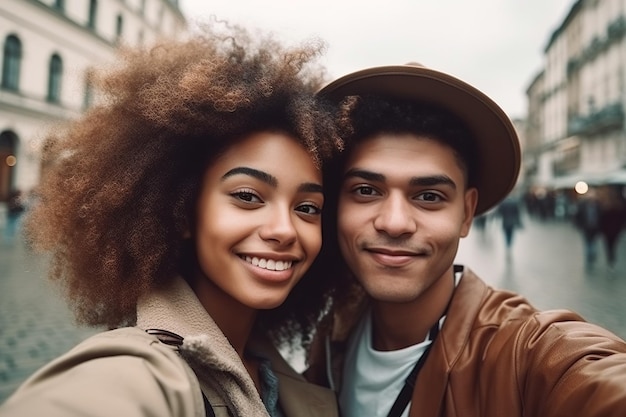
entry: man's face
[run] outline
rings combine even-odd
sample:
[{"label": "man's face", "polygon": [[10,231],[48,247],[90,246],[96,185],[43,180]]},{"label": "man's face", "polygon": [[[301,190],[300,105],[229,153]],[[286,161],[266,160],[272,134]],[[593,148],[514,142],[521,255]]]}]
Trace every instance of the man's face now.
[{"label": "man's face", "polygon": [[353,149],[345,164],[343,182],[340,190],[338,212],[338,236],[340,248],[348,265],[370,296],[379,301],[402,303],[416,301],[437,279],[450,274],[460,238],[468,235],[477,200],[477,189],[466,190],[464,173],[451,148],[430,139],[409,134],[380,134],[366,140]]}]

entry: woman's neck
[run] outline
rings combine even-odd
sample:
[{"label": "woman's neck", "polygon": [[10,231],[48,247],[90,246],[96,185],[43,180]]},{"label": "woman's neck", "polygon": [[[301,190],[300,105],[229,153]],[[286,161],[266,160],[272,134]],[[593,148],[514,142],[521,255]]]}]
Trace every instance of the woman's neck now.
[{"label": "woman's neck", "polygon": [[258,311],[257,310],[244,305],[223,291],[204,275],[198,274],[191,284],[193,290],[201,303],[231,344],[240,357],[244,360],[244,352],[254,325]]}]

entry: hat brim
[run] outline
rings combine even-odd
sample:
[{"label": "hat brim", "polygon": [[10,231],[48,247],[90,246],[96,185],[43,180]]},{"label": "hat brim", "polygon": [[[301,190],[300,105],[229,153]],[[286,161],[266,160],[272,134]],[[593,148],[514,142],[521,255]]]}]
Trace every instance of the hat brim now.
[{"label": "hat brim", "polygon": [[520,168],[521,158],[519,142],[515,128],[509,118],[495,102],[476,88],[450,75],[421,66],[406,65],[369,68],[345,75],[322,88],[317,94],[337,103],[347,96],[370,95],[377,95],[382,97],[432,103],[446,109],[454,114],[464,122],[474,136],[478,158],[475,184],[479,194],[476,215],[486,212],[505,198],[515,186]]}]

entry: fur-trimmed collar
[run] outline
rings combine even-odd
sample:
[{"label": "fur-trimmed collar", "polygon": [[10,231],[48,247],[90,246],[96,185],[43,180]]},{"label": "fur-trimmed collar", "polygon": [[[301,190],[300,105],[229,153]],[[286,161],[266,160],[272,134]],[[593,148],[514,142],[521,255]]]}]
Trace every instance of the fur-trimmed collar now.
[{"label": "fur-trimmed collar", "polygon": [[182,344],[179,348],[179,352],[195,372],[201,382],[217,392],[228,404],[236,416],[268,416],[266,409],[251,378],[239,356],[230,343],[200,302],[193,291],[184,279],[176,278],[171,284],[154,291],[140,299],[137,308],[137,326],[142,329],[162,329],[176,334],[182,337]]}]

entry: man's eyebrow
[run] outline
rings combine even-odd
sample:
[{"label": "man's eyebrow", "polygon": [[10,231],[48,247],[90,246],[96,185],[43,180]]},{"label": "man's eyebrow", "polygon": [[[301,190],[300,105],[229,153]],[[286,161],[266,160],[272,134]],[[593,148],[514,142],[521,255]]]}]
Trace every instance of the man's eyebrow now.
[{"label": "man's eyebrow", "polygon": [[232,176],[237,175],[247,175],[255,178],[259,180],[264,182],[273,187],[277,187],[278,181],[275,177],[263,171],[247,167],[237,167],[230,170],[223,175],[221,179],[223,181]]},{"label": "man's eyebrow", "polygon": [[347,171],[344,175],[343,179],[345,180],[349,178],[358,178],[369,181],[378,182],[383,182],[387,179],[383,174],[377,173],[371,171],[360,169],[351,169]]},{"label": "man's eyebrow", "polygon": [[[445,175],[431,175],[433,176],[413,177],[409,180],[409,185],[414,186],[425,186],[448,185],[456,189],[456,183],[449,177]],[[367,181],[378,182],[386,182],[386,176],[382,174],[362,169],[355,168],[347,171],[344,175],[344,180],[351,178],[359,178]]]},{"label": "man's eyebrow", "polygon": [[431,175],[433,176],[416,177],[412,177],[408,183],[412,186],[429,186],[444,185],[448,185],[455,189],[456,189],[456,183],[449,177],[445,175]]}]

